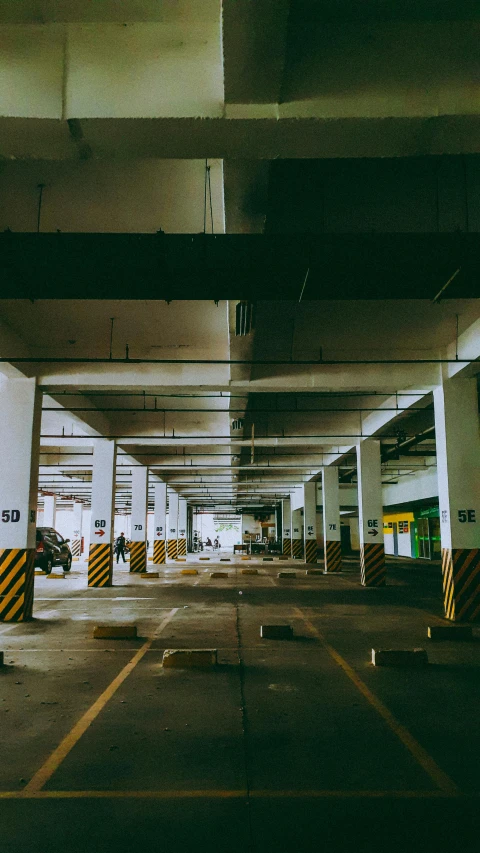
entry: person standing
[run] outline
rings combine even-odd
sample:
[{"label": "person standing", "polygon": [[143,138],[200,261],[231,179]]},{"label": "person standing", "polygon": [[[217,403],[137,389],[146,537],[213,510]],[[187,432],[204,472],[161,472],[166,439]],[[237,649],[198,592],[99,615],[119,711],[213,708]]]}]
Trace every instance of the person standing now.
[{"label": "person standing", "polygon": [[116,563],[118,564],[120,555],[122,558],[124,563],[126,562],[125,557],[126,540],[123,532],[121,532],[120,536],[116,539],[115,543],[115,547]]}]

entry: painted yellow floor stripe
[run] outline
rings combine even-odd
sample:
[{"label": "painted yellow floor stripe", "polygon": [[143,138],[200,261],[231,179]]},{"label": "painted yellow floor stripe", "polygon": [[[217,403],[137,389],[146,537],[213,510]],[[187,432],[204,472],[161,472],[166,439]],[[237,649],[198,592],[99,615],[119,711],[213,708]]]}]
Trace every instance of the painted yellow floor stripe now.
[{"label": "painted yellow floor stripe", "polygon": [[[234,798],[247,799],[247,790],[151,790],[124,791],[92,790],[75,790],[71,791],[55,790],[43,790],[31,792],[21,791],[0,791],[0,799],[143,799],[230,799]],[[437,790],[426,791],[420,790],[288,790],[253,790],[248,793],[249,798],[264,799],[312,799],[316,798],[373,799],[389,798],[400,799],[441,799],[450,798],[452,794]],[[478,792],[468,796],[479,797]]]},{"label": "painted yellow floor stripe", "polygon": [[162,621],[152,637],[147,640],[106,689],[75,725],[25,787],[21,793],[25,796],[38,793],[49,780],[69,753],[103,709],[108,702],[137,665],[149,649],[156,638],[176,614],[179,608],[173,608]]},{"label": "painted yellow floor stripe", "polygon": [[300,609],[295,608],[295,614],[302,619],[311,632],[322,642],[324,648],[345,673],[372,707],[379,713],[391,730],[399,739],[439,789],[445,794],[451,796],[461,796],[461,791],[447,774],[442,771],[435,761],[403,725],[399,723],[385,705],[377,698],[343,657],[325,639],[308,618],[304,615]]}]

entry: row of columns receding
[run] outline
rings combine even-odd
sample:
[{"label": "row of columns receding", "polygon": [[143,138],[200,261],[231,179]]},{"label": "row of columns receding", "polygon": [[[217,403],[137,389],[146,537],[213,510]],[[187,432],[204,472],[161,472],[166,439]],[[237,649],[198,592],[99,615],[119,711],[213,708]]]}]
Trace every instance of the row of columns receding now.
[{"label": "row of columns receding", "polygon": [[[480,619],[480,438],[476,379],[445,379],[433,392],[434,400],[443,584],[445,615],[449,620],[472,621]],[[32,617],[34,565],[36,537],[41,410],[41,395],[34,379],[5,379],[0,386],[0,434],[3,449],[0,459],[0,621],[21,621]],[[383,529],[380,441],[368,437],[357,446],[357,460],[361,582],[363,586],[384,586],[386,581]],[[114,440],[99,438],[94,441],[88,586],[107,586],[112,584],[116,462],[116,444]],[[308,563],[317,562],[316,499],[316,482],[304,483],[303,507],[292,506],[290,499],[282,503],[282,540],[284,557],[298,557]],[[187,502],[175,492],[169,494],[169,527],[167,531],[167,485],[159,481],[155,486],[153,563],[164,563],[167,557],[186,556]],[[324,571],[331,574],[342,570],[342,553],[338,468],[330,467],[322,470],[324,562]],[[146,571],[147,553],[148,467],[132,468],[130,572]],[[47,500],[44,526],[48,520],[49,505]],[[81,525],[74,518],[74,530],[81,530]],[[79,546],[74,534],[72,552]],[[303,534],[299,515],[303,508]]]}]

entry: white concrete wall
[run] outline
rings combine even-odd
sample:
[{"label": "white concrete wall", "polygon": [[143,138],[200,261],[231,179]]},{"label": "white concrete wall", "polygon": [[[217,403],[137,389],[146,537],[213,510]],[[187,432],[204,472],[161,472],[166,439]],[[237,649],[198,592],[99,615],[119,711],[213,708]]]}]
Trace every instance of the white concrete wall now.
[{"label": "white concrete wall", "polygon": [[0,116],[48,118],[92,118],[106,116],[124,118],[167,116],[220,117],[223,111],[224,89],[220,29],[221,17],[220,0],[202,0],[202,13],[192,26],[191,16],[182,16],[162,22],[50,24],[0,26]]},{"label": "white concrete wall", "polygon": [[406,503],[412,501],[430,498],[438,496],[438,487],[436,466],[428,469],[420,471],[410,476],[400,477],[397,484],[387,485],[383,486],[383,504],[384,508],[396,504]]},{"label": "white concrete wall", "polygon": [[[112,233],[153,233],[160,229],[169,233],[198,233],[203,231],[205,161],[201,160],[90,160],[84,161],[46,162],[3,162],[0,174],[0,231],[10,228],[13,232],[37,230],[38,184],[45,184],[42,201],[41,231]],[[224,208],[221,161],[209,159],[214,227],[216,233],[224,232]],[[210,220],[208,216],[207,226],[210,231]]]}]

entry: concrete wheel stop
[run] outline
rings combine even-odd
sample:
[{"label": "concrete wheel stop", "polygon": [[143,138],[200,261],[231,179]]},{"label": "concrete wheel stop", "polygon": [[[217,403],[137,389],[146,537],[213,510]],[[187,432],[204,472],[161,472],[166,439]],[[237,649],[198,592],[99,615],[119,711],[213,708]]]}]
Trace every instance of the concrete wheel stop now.
[{"label": "concrete wheel stop", "polygon": [[192,668],[215,668],[217,664],[217,649],[166,649],[163,654],[163,668],[177,668],[181,669]]},{"label": "concrete wheel stop", "polygon": [[313,569],[307,569],[306,571],[306,575],[309,576],[317,576],[324,575],[324,571],[321,569],[315,568]]},{"label": "concrete wheel stop", "polygon": [[228,578],[229,574],[226,572],[215,571],[210,573],[210,577],[213,578]]},{"label": "concrete wheel stop", "polygon": [[277,577],[281,579],[294,579],[297,577],[297,573],[294,571],[281,571],[277,573]]},{"label": "concrete wheel stop", "polygon": [[93,638],[98,639],[137,639],[137,626],[129,625],[103,625],[94,627]]},{"label": "concrete wheel stop", "polygon": [[140,577],[143,578],[147,579],[152,578],[159,578],[159,572],[153,572],[144,572],[140,573]]},{"label": "concrete wheel stop", "polygon": [[424,666],[428,664],[428,656],[426,650],[421,648],[413,649],[372,649],[372,665],[377,666],[404,667],[411,667]]},{"label": "concrete wheel stop", "polygon": [[453,625],[451,626],[432,626],[427,628],[427,635],[429,639],[436,641],[472,641],[473,637],[472,626],[459,626]]},{"label": "concrete wheel stop", "polygon": [[272,561],[273,563],[273,557],[263,557],[263,561]]},{"label": "concrete wheel stop", "polygon": [[260,637],[263,639],[272,639],[285,640],[293,639],[293,628],[288,625],[262,625],[260,629]]},{"label": "concrete wheel stop", "polygon": [[210,557],[200,557],[199,560],[204,561],[209,561],[210,559]]},{"label": "concrete wheel stop", "polygon": [[187,569],[182,569],[180,572],[181,575],[198,575],[198,570],[194,568],[189,568]]},{"label": "concrete wheel stop", "polygon": [[245,569],[241,569],[241,574],[244,575],[258,575],[258,569],[256,568],[243,568]]}]

